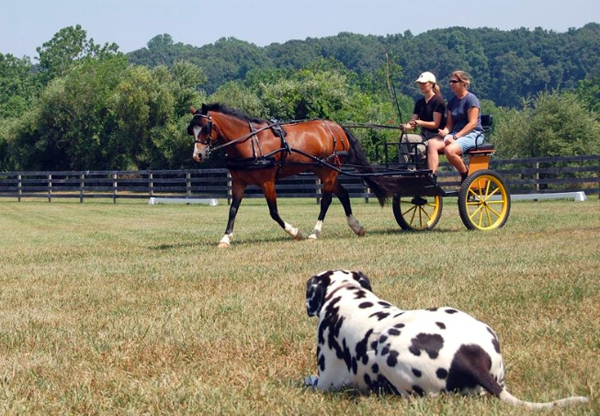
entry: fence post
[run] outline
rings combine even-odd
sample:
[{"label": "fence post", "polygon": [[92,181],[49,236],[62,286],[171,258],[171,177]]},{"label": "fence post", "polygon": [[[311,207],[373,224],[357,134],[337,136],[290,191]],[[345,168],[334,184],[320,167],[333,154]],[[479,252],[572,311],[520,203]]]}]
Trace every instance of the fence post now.
[{"label": "fence post", "polygon": [[232,184],[231,175],[229,171],[227,173],[227,194],[228,196],[227,201],[228,205],[231,205],[232,197]]},{"label": "fence post", "polygon": [[18,202],[21,202],[22,188],[22,175],[19,174],[17,178],[18,178]]},{"label": "fence post", "polygon": [[191,197],[191,175],[188,171],[188,173],[186,173],[186,195],[188,198]]},{"label": "fence post", "polygon": [[81,174],[80,177],[80,203],[83,203],[84,198],[85,180],[84,182],[85,174]]},{"label": "fence post", "polygon": [[52,198],[52,176],[50,173],[48,176],[48,202],[51,202]]},{"label": "fence post", "polygon": [[315,182],[317,196],[316,199],[316,203],[319,204],[321,200],[322,196],[322,189],[319,185],[321,184],[320,178],[318,177],[316,177]]},{"label": "fence post", "polygon": [[113,203],[116,204],[117,194],[117,174],[115,173],[113,173]]},{"label": "fence post", "polygon": [[149,173],[149,197],[153,197],[154,196],[153,191],[153,173]]}]

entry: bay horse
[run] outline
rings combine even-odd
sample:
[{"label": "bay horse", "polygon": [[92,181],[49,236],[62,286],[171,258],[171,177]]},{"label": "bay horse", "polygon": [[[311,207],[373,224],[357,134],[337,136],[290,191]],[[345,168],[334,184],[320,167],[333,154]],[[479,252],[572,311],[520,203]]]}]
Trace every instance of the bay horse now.
[{"label": "bay horse", "polygon": [[[352,162],[356,170],[366,173],[373,171],[364,154],[357,139],[345,128],[330,120],[314,120],[279,124],[250,116],[221,104],[202,105],[200,111],[190,107],[193,117],[186,131],[195,138],[193,158],[197,163],[206,160],[216,149],[225,149],[227,165],[232,177],[232,201],[225,233],[219,243],[220,248],[230,247],[233,236],[234,222],[246,188],[250,184],[258,186],[264,193],[271,217],[295,240],[303,239],[300,230],[281,219],[277,207],[275,183],[277,179],[295,175],[305,171],[312,171],[322,182],[322,195],[318,219],[308,239],[315,240],[321,233],[323,223],[334,193],[339,199],[345,212],[348,225],[358,236],[364,236],[365,230],[353,215],[348,192],[338,180],[338,173],[345,162]],[[363,180],[375,194],[382,206],[390,194],[382,177],[364,176]]]}]

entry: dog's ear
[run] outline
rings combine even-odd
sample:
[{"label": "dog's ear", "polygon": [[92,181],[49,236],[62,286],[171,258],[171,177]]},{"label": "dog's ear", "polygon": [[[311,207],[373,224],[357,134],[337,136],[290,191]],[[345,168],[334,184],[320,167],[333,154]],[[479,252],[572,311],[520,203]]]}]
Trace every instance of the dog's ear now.
[{"label": "dog's ear", "polygon": [[352,273],[353,279],[359,283],[361,287],[371,292],[373,291],[372,288],[370,281],[366,275],[359,271],[355,271],[353,272]]},{"label": "dog's ear", "polygon": [[330,283],[330,272],[313,276],[307,281],[306,288],[306,309],[309,317],[315,316],[319,314],[321,310],[328,286]]}]

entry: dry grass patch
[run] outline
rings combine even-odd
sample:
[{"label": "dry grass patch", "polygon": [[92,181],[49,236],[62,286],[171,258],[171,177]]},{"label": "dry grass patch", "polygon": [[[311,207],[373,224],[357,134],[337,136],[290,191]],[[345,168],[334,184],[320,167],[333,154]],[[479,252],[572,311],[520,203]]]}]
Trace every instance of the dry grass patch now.
[{"label": "dry grass patch", "polygon": [[[402,233],[395,222],[390,208],[354,201],[355,214],[368,231],[364,238],[358,238],[347,227],[340,204],[332,204],[320,241],[293,242],[270,218],[264,201],[245,200],[238,217],[233,245],[228,251],[215,248],[225,226],[228,206],[150,206],[140,203],[0,202],[0,400],[0,414],[231,414],[320,415],[324,414],[489,415],[533,414],[489,399],[446,396],[413,400],[348,392],[324,394],[304,389],[301,384],[303,377],[316,371],[315,350],[316,321],[307,318],[304,308],[305,281],[313,274],[329,268],[360,269],[370,277],[376,294],[406,310],[451,304],[490,324],[499,333],[507,366],[507,384],[511,392],[522,399],[544,401],[577,394],[591,396],[593,403],[551,413],[570,415],[598,414],[600,330],[598,271],[600,264],[598,233],[600,229],[599,202],[552,201],[515,203],[506,228],[492,232],[468,232],[460,222],[455,202],[446,200],[443,218],[432,233]],[[279,200],[282,217],[308,234],[315,222],[319,210],[312,200]]]}]

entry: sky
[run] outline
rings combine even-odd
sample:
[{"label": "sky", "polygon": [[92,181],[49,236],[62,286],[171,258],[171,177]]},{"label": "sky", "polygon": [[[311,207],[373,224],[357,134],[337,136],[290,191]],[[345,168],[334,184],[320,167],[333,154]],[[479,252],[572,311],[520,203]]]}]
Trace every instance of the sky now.
[{"label": "sky", "polygon": [[489,27],[504,30],[539,27],[557,32],[564,32],[571,28],[579,28],[590,22],[600,23],[600,0],[478,0],[474,1],[424,0],[238,0],[91,0],[0,0],[0,53],[13,55],[19,58],[27,56],[35,63],[38,56],[36,48],[51,40],[60,29],[80,24],[96,44],[117,43],[120,51],[126,53],[143,48],[155,35],[170,34],[174,41],[199,47],[214,42],[223,37],[232,37],[261,46],[297,39],[318,38],[336,35],[342,31],[366,35],[385,35],[403,33],[408,30],[414,35],[433,29],[461,26],[470,28]]}]

